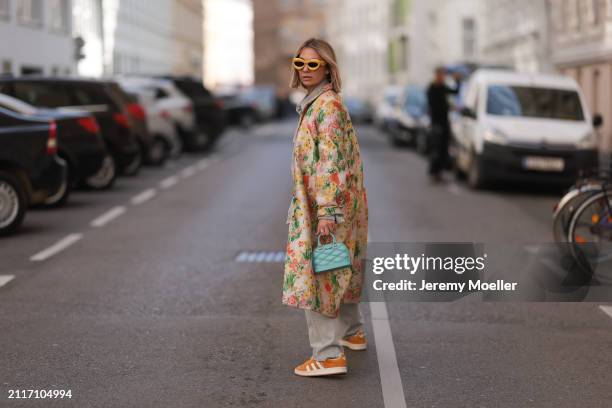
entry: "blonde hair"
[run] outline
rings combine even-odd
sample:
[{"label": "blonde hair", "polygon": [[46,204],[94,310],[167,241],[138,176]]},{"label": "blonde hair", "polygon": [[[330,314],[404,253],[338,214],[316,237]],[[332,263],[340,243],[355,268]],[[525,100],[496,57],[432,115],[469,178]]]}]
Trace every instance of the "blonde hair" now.
[{"label": "blonde hair", "polygon": [[[329,72],[327,76],[328,81],[332,84],[334,91],[338,94],[341,90],[341,79],[335,53],[331,45],[326,41],[315,38],[309,38],[296,50],[294,57],[298,57],[304,48],[313,48],[327,64]],[[290,83],[290,88],[298,88],[301,84],[297,71],[292,66],[292,73]]]}]

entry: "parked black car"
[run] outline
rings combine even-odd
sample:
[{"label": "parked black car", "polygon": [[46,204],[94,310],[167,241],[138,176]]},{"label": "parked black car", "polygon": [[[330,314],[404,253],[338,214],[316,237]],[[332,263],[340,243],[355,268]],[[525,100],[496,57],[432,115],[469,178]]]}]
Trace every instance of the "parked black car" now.
[{"label": "parked black car", "polygon": [[247,128],[251,127],[256,122],[258,114],[254,105],[251,101],[249,101],[242,97],[241,93],[238,92],[234,93],[228,93],[217,95],[222,103],[222,107],[226,115],[228,124],[233,125],[238,125]]},{"label": "parked black car", "polygon": [[222,107],[222,102],[215,97],[210,91],[203,86],[201,80],[188,76],[160,76],[163,78],[171,80],[180,91],[192,101],[198,126],[203,131],[207,134],[209,141],[209,147],[212,147],[219,138],[227,126],[227,117]]},{"label": "parked black car", "polygon": [[[71,189],[83,185],[95,188],[108,188],[113,184],[116,174],[114,167],[108,168],[108,162],[104,159],[109,155],[96,120],[90,113],[73,111],[64,111],[53,109],[37,108],[31,105],[4,94],[0,94],[0,107],[23,115],[50,120],[55,120],[58,136],[58,155],[67,162],[68,170],[68,182]],[[66,201],[68,189],[63,196],[50,197],[44,204],[58,206]]]},{"label": "parked black car", "polygon": [[43,203],[50,197],[55,195],[67,186],[67,163],[57,155],[57,129],[55,121],[23,115],[0,107],[0,235],[6,235],[15,232],[21,224],[24,218],[26,210],[29,205]]},{"label": "parked black car", "polygon": [[37,107],[56,108],[63,108],[88,111],[94,115],[99,125],[107,147],[111,154],[112,165],[117,167],[120,172],[129,175],[136,174],[141,166],[142,158],[140,146],[132,127],[127,108],[111,89],[113,82],[86,79],[66,78],[32,77],[0,77],[0,93],[4,93],[26,102]]}]

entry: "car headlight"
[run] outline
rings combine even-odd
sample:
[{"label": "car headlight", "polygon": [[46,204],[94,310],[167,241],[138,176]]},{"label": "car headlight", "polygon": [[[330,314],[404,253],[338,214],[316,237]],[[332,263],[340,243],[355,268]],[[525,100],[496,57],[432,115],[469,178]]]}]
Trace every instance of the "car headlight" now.
[{"label": "car headlight", "polygon": [[593,149],[597,148],[597,140],[596,136],[594,132],[589,132],[577,143],[576,147],[580,149]]},{"label": "car headlight", "polygon": [[404,115],[402,115],[402,124],[406,127],[410,127],[410,128],[414,127],[416,123],[414,118],[408,113],[404,113]]},{"label": "car headlight", "polygon": [[508,140],[505,134],[499,130],[494,128],[489,128],[487,129],[486,129],[483,136],[485,141],[490,143],[501,144],[507,144]]}]

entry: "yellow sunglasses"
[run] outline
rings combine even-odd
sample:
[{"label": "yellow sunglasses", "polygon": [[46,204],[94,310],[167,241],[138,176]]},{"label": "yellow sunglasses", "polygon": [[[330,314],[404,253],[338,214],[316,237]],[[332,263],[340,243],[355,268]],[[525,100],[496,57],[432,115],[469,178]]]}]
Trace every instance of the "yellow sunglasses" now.
[{"label": "yellow sunglasses", "polygon": [[325,61],[317,59],[313,59],[305,60],[296,56],[292,61],[293,67],[297,70],[302,70],[306,66],[309,71],[315,71],[321,66],[327,65]]}]

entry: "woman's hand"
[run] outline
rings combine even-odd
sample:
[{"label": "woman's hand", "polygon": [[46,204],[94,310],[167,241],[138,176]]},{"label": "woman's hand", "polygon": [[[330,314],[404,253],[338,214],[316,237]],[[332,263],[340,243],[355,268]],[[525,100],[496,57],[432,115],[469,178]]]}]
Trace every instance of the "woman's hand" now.
[{"label": "woman's hand", "polygon": [[332,220],[322,219],[318,221],[317,234],[323,236],[329,235],[334,232],[336,227],[336,223]]}]

